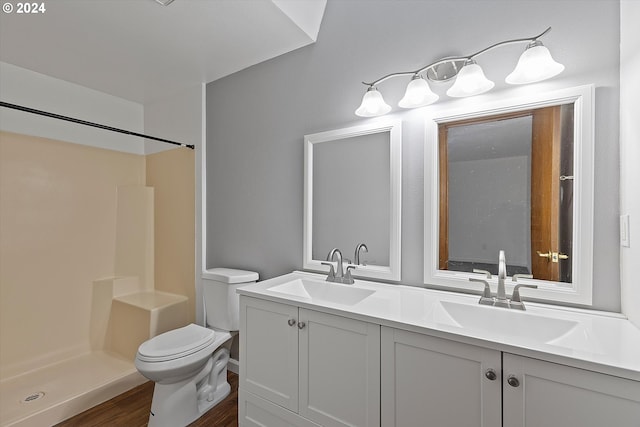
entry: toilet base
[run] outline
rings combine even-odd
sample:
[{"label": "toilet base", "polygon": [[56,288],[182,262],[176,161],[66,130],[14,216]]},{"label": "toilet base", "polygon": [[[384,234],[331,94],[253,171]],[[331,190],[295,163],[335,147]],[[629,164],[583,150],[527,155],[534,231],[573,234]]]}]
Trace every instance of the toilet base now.
[{"label": "toilet base", "polygon": [[155,383],[148,427],[175,427],[186,426],[196,420],[230,394],[230,386],[227,380],[227,364],[229,357],[229,349],[221,348],[214,353],[205,366],[196,376],[186,380],[170,384]]}]

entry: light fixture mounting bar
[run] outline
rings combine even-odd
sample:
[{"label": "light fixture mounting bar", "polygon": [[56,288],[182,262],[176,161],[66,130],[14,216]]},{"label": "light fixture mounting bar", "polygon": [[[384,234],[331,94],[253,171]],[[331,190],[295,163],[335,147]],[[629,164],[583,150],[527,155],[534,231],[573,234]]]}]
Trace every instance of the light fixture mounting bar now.
[{"label": "light fixture mounting bar", "polygon": [[528,42],[533,42],[547,33],[552,29],[549,26],[547,29],[538,35],[533,37],[527,38],[512,39],[510,40],[500,42],[492,45],[479,51],[474,53],[467,57],[469,60],[481,54],[500,46],[517,43]]},{"label": "light fixture mounting bar", "polygon": [[[513,39],[496,43],[467,56],[462,56],[442,58],[415,71],[399,72],[388,74],[372,82],[362,82],[365,86],[373,87],[391,78],[410,75],[415,76],[426,72],[428,80],[437,81],[446,81],[456,76],[458,72],[466,62],[471,60],[475,57],[495,48],[510,44],[527,42],[531,43],[548,33],[552,29],[549,26],[545,31],[533,37]],[[438,68],[443,66],[447,66],[449,72],[438,72]]]}]

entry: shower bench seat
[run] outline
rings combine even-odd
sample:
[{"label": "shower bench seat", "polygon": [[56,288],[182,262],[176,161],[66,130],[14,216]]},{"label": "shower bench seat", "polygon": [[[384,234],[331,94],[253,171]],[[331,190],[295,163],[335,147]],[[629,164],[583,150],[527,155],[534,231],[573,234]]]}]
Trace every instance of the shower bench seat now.
[{"label": "shower bench seat", "polygon": [[140,344],[148,339],[164,332],[184,326],[190,322],[189,316],[188,297],[151,289],[139,289],[136,278],[110,278],[94,282],[94,288],[91,335],[93,348],[113,352],[133,361]]}]

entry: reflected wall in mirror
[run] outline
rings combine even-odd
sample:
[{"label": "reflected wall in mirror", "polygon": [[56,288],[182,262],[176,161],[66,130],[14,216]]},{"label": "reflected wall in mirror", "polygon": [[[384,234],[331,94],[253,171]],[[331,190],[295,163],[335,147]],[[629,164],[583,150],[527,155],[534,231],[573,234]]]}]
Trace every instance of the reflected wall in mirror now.
[{"label": "reflected wall in mirror", "polygon": [[360,265],[352,272],[356,276],[400,281],[400,255],[401,133],[400,122],[383,121],[372,124],[323,132],[305,136],[305,197],[303,267],[307,269],[328,271],[328,267],[320,264],[333,248],[339,248],[345,258],[354,263],[356,245],[365,243],[369,251],[360,253]]},{"label": "reflected wall in mirror", "polygon": [[362,254],[362,264],[389,266],[390,182],[389,178],[390,156],[389,144],[390,138],[389,131],[346,138],[315,145],[313,159],[313,230],[312,259],[324,259],[333,247],[341,248],[344,256],[352,260],[356,246],[360,243],[366,243],[368,252]]},{"label": "reflected wall in mirror", "polygon": [[440,202],[439,269],[472,272],[474,268],[486,270],[498,274],[497,255],[500,249],[511,255],[507,259],[507,274],[531,274],[537,279],[571,283],[573,198],[573,147],[574,103],[560,105],[458,121],[440,123],[439,128]]},{"label": "reflected wall in mirror", "polygon": [[[425,283],[478,290],[468,279],[475,276],[473,269],[487,270],[495,276],[498,272],[498,252],[505,250],[508,276],[516,274],[532,274],[534,278],[518,282],[538,285],[538,290],[528,292],[533,298],[584,304],[591,304],[593,221],[593,86],[583,86],[549,93],[541,93],[522,98],[501,100],[489,104],[446,111],[429,119],[427,123],[427,142],[432,144],[432,151],[426,150],[425,175],[425,202],[432,202],[429,210],[425,204],[425,221],[430,220],[431,227],[425,226]],[[510,281],[506,290],[511,291],[514,283]],[[498,285],[494,276],[492,285]]]}]

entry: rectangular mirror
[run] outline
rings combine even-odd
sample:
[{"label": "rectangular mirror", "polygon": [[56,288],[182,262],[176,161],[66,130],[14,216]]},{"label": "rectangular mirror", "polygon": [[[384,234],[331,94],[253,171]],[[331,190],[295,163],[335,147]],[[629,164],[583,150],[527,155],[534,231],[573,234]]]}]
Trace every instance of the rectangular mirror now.
[{"label": "rectangular mirror", "polygon": [[591,304],[591,285],[593,161],[591,87],[582,87],[516,100],[504,100],[497,104],[448,112],[428,120],[429,142],[434,145],[431,176],[429,200],[433,203],[429,216],[437,228],[431,227],[428,241],[425,229],[425,252],[431,259],[425,259],[425,283],[475,289],[468,281],[468,277],[478,277],[472,269],[487,270],[496,276],[499,250],[505,250],[508,276],[516,274],[532,274],[534,279],[518,281],[537,284],[540,289],[530,292],[535,298],[586,304]]},{"label": "rectangular mirror", "polygon": [[386,121],[313,134],[305,136],[304,236],[303,253],[303,268],[313,270],[328,271],[328,267],[320,264],[333,248],[339,248],[345,259],[355,263],[355,249],[358,244],[364,243],[369,251],[360,253],[360,264],[353,272],[353,276],[391,280],[400,280],[401,140],[401,125],[399,121],[390,122]]}]

